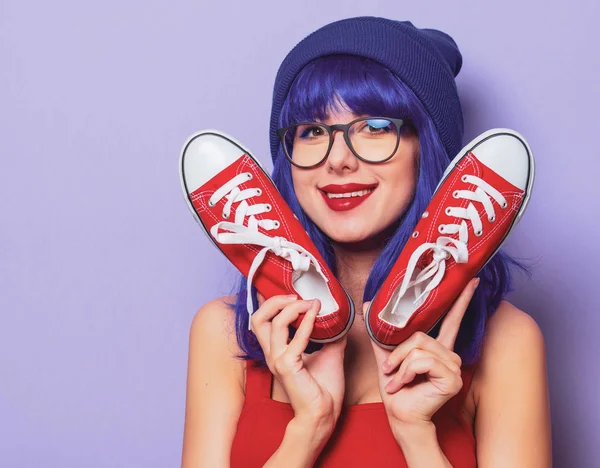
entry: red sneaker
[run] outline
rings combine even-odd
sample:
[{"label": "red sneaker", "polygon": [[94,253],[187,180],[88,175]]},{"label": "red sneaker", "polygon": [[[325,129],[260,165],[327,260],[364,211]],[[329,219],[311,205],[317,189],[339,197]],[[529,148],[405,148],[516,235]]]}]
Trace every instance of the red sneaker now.
[{"label": "red sneaker", "polygon": [[[311,342],[324,343],[339,339],[348,331],[354,320],[354,307],[352,301],[330,270],[306,232],[257,160],[238,142],[220,131],[207,130],[195,134],[186,141],[180,156],[180,178],[186,201],[194,217],[214,244],[247,278],[247,309],[250,316],[253,310],[250,288],[253,284],[265,298],[280,295],[296,294],[302,299],[319,299],[322,305],[311,336]],[[303,315],[292,325],[297,328],[302,321]]]},{"label": "red sneaker", "polygon": [[520,134],[508,129],[493,129],[484,133],[466,145],[448,167],[429,204],[387,278],[379,289],[365,314],[364,320],[371,338],[383,348],[393,348],[417,331],[429,333],[445,314],[466,285],[493,256],[505,241],[513,227],[521,218],[530,199],[534,177],[534,162],[532,153],[526,141]]}]

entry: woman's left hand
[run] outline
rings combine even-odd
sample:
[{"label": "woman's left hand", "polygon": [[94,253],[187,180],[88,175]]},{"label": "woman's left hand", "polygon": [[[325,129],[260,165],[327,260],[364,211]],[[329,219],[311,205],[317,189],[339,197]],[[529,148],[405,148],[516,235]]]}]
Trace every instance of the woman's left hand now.
[{"label": "woman's left hand", "polygon": [[422,332],[416,332],[392,351],[386,350],[372,342],[378,368],[380,392],[392,430],[410,427],[431,425],[431,419],[438,409],[459,392],[463,384],[461,377],[461,359],[453,350],[457,334],[464,314],[480,279],[473,278],[467,285],[444,318],[438,337],[434,338]]}]

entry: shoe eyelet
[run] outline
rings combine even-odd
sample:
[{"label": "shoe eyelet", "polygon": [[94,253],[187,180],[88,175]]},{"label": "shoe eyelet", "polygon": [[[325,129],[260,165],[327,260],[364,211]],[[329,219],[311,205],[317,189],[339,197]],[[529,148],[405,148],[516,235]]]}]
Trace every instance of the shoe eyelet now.
[{"label": "shoe eyelet", "polygon": [[274,221],[274,226],[276,229],[280,227],[280,225],[279,221]]},{"label": "shoe eyelet", "polygon": [[262,194],[262,190],[259,188],[256,189],[257,191],[256,195],[258,196],[261,196]]},{"label": "shoe eyelet", "polygon": [[417,232],[416,230],[414,233],[413,231],[412,238],[417,238],[419,234],[418,230]]},{"label": "shoe eyelet", "polygon": [[252,180],[253,176],[252,173],[248,172],[247,174],[246,172],[246,175],[248,179],[248,180]]},{"label": "shoe eyelet", "polygon": [[268,205],[267,203],[266,208],[269,213],[272,209],[272,206],[269,204]]},{"label": "shoe eyelet", "polygon": [[214,203],[209,200],[208,202],[208,206],[211,208],[213,208],[215,205],[215,203]]},{"label": "shoe eyelet", "polygon": [[506,209],[508,207],[508,203],[505,201],[504,203],[500,205],[502,209]]},{"label": "shoe eyelet", "polygon": [[481,229],[480,231],[476,231],[474,232],[475,236],[480,237],[482,237],[480,236],[484,233],[483,232]]},{"label": "shoe eyelet", "polygon": [[427,218],[429,215],[428,211],[426,211],[422,214],[422,218]]},{"label": "shoe eyelet", "polygon": [[457,199],[458,197],[459,191],[457,190],[453,192],[453,198]]},{"label": "shoe eyelet", "polygon": [[468,182],[467,175],[464,175],[461,177],[461,181],[466,183]]},{"label": "shoe eyelet", "polygon": [[229,214],[223,213],[222,215],[224,219],[228,219],[229,218]]},{"label": "shoe eyelet", "polygon": [[438,231],[443,234],[445,233],[445,230],[444,225],[440,225],[438,228]]},{"label": "shoe eyelet", "polygon": [[446,215],[450,216],[451,214],[451,209],[449,206],[445,211]]},{"label": "shoe eyelet", "polygon": [[492,223],[496,220],[496,217],[494,216],[492,216],[488,218],[488,221]]}]

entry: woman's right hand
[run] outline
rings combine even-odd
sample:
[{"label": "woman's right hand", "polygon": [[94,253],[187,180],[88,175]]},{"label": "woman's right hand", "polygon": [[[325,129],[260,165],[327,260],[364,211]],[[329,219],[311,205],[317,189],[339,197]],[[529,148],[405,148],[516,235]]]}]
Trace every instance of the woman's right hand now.
[{"label": "woman's right hand", "polygon": [[[332,343],[325,344],[322,349],[311,354],[304,353],[318,313],[320,309],[320,301],[299,300],[296,296],[274,296],[266,300],[259,294],[259,308],[251,315],[251,325],[265,355],[267,365],[274,376],[285,389],[295,414],[295,419],[312,424],[324,425],[333,431],[342,407],[345,386],[344,369],[344,353],[347,340],[346,336]],[[291,341],[289,339],[289,327],[302,313],[306,314]]]}]

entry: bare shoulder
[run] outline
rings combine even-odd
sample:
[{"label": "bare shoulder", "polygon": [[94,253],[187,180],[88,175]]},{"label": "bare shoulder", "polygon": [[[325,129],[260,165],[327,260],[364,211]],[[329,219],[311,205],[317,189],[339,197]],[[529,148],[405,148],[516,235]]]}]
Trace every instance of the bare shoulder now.
[{"label": "bare shoulder", "polygon": [[[238,344],[236,336],[235,321],[235,315],[234,310],[229,305],[235,303],[236,298],[234,294],[212,300],[204,304],[196,313],[192,321],[190,332],[190,345],[195,344],[199,345],[211,352],[216,352],[221,351],[226,356],[231,357],[233,362],[240,364],[236,367],[244,368],[244,362],[236,357],[240,355],[242,351]],[[243,378],[240,383],[244,389]]]},{"label": "bare shoulder", "polygon": [[531,350],[532,346],[539,347],[544,347],[544,342],[541,330],[535,320],[528,314],[507,301],[502,301],[496,311],[490,318],[486,326],[486,333],[485,342],[487,342],[487,346],[484,345],[484,350],[491,352],[497,352],[499,346],[507,344],[521,348],[526,347]]},{"label": "bare shoulder", "polygon": [[532,334],[542,338],[540,328],[532,317],[524,311],[518,308],[509,302],[502,300],[496,311],[490,318],[487,327],[489,335],[497,337],[508,331],[518,334],[525,334],[530,338]]},{"label": "bare shoulder", "polygon": [[547,376],[545,342],[540,328],[531,316],[504,300],[488,321],[481,355],[473,380],[473,396],[476,408],[474,429],[477,442],[477,454],[478,466],[485,467],[507,466],[516,467],[551,467],[551,442],[549,394]]},{"label": "bare shoulder", "polygon": [[236,337],[234,312],[229,305],[235,301],[235,296],[228,296],[210,301],[202,306],[194,316],[190,327],[184,437],[182,461],[182,466],[226,466],[244,401],[245,362],[238,357],[242,352],[238,345]]},{"label": "bare shoulder", "polygon": [[535,320],[528,314],[507,301],[502,301],[497,309],[487,322],[485,336],[481,355],[473,381],[475,401],[491,381],[492,377],[496,382],[498,378],[505,379],[514,379],[527,378],[535,366],[539,372],[541,365],[545,365],[545,344],[542,332]]}]

